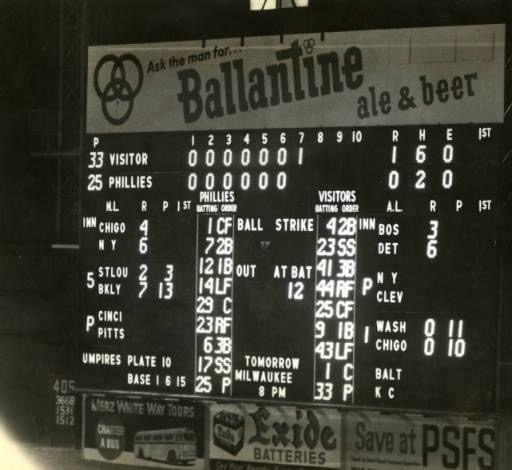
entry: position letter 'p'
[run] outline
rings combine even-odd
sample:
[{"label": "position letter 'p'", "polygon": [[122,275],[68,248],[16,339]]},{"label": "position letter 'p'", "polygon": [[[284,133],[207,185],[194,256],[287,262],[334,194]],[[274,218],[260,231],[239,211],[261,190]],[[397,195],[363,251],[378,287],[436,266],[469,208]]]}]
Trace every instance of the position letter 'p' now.
[{"label": "position letter 'p'", "polygon": [[363,277],[362,288],[362,294],[363,296],[367,294],[367,293],[373,286],[373,280],[369,277],[365,277],[364,279]]},{"label": "position letter 'p'", "polygon": [[88,315],[86,321],[86,330],[87,332],[94,326],[95,322],[95,320],[93,316],[92,315]]},{"label": "position letter 'p'", "polygon": [[231,379],[228,377],[223,377],[222,380],[222,387],[221,385],[222,390],[222,394],[226,393],[226,392],[229,388],[231,385]]}]

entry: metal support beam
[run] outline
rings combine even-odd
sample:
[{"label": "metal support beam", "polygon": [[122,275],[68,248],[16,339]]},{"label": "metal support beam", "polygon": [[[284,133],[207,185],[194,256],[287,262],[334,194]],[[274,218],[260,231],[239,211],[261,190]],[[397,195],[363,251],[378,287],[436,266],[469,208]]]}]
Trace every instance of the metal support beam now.
[{"label": "metal support beam", "polygon": [[84,119],[84,76],[86,68],[86,24],[87,0],[59,0],[58,7],[59,27],[58,32],[59,36],[58,40],[59,48],[57,74],[57,101],[54,108],[45,110],[33,110],[31,114],[32,157],[48,157],[56,161],[55,190],[55,244],[78,244],[79,165],[83,147]]}]

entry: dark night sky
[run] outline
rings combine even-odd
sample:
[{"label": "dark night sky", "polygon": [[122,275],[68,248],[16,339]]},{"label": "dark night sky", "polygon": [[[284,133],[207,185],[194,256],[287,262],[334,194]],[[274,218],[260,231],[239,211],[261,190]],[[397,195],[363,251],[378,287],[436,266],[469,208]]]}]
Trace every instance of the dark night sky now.
[{"label": "dark night sky", "polygon": [[[67,258],[49,249],[54,237],[55,211],[55,161],[30,157],[30,109],[55,108],[57,92],[58,36],[59,0],[0,0],[0,371],[0,417],[8,414],[24,439],[41,439],[47,427],[45,414],[51,394],[49,383],[53,373],[61,366],[58,359],[70,353],[65,330],[73,323],[72,313],[65,310],[74,294],[70,285],[75,254]],[[250,13],[247,0],[89,0],[89,40],[91,44],[147,42],[257,34],[349,29],[363,29],[477,23],[505,22],[509,17],[511,0],[310,0],[310,9],[286,10],[276,13]]]},{"label": "dark night sky", "polygon": [[0,0],[0,37],[2,69],[0,76],[0,112],[8,112],[25,111],[33,107],[48,105],[55,97],[56,90],[50,79],[56,63],[57,51],[58,3],[54,0],[35,1],[23,0],[12,1]]}]

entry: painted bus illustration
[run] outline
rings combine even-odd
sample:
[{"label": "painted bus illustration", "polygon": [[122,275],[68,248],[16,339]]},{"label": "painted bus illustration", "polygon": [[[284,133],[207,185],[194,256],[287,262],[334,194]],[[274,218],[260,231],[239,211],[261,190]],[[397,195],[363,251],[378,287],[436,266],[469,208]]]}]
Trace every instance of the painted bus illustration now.
[{"label": "painted bus illustration", "polygon": [[194,463],[196,459],[196,437],[194,431],[188,428],[176,428],[172,429],[167,429],[143,431],[137,432],[134,437],[134,454],[136,458],[164,461],[172,465]]}]

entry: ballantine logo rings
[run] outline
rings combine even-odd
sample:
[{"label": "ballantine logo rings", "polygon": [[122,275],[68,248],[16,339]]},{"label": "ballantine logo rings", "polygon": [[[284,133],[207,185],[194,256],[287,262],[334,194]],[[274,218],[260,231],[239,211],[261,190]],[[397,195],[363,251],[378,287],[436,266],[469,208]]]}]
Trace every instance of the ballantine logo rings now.
[{"label": "ballantine logo rings", "polygon": [[[119,57],[112,54],[108,54],[101,59],[96,66],[94,73],[94,88],[102,104],[102,111],[106,119],[113,125],[120,125],[126,122],[132,113],[135,98],[138,94],[142,86],[143,80],[143,70],[140,61],[132,54],[124,54]],[[104,82],[106,77],[107,82],[102,84],[102,78]],[[122,102],[125,106],[120,106]]]},{"label": "ballantine logo rings", "polygon": [[311,54],[313,52],[315,45],[315,40],[311,38],[309,39],[305,39],[303,42],[303,46],[307,54]]}]

